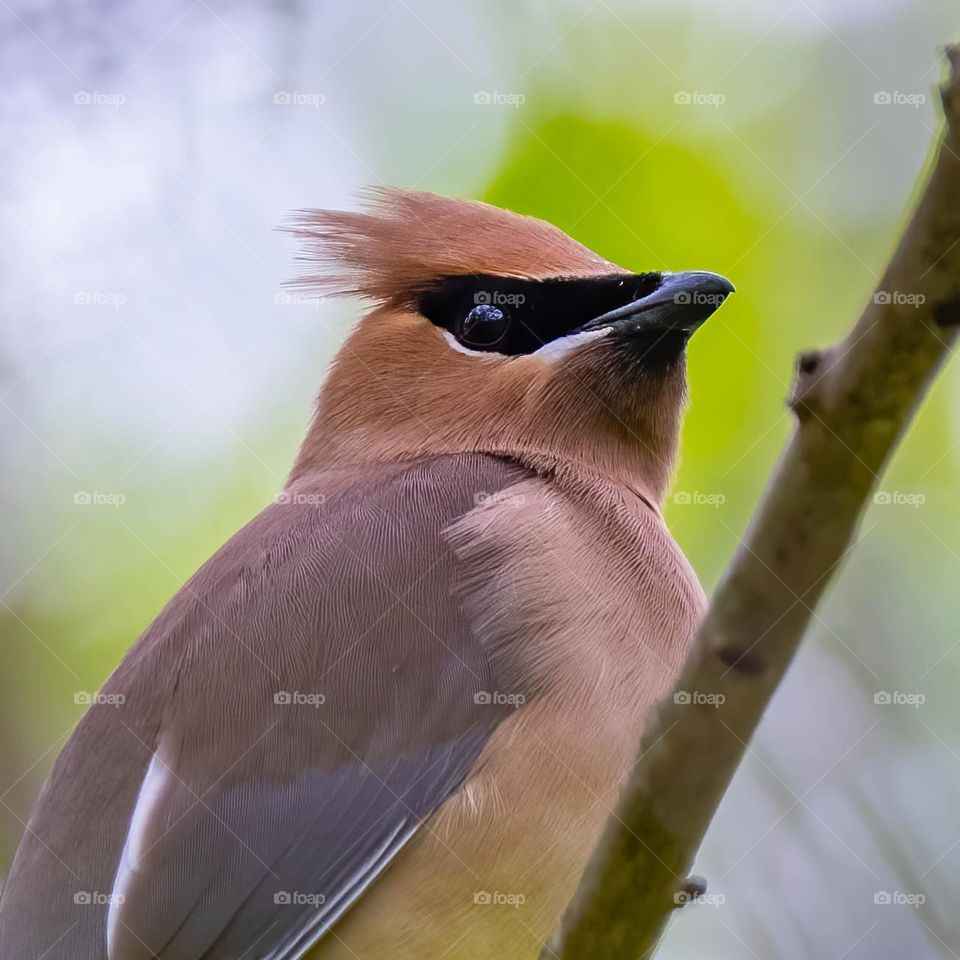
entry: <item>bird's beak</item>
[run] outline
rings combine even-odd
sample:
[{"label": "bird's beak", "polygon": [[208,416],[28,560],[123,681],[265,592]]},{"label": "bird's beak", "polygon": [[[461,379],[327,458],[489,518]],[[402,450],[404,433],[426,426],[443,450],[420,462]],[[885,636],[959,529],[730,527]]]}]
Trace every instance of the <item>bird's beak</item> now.
[{"label": "bird's beak", "polygon": [[663,273],[660,285],[652,292],[594,318],[585,326],[585,330],[594,330],[605,327],[622,327],[638,331],[676,331],[690,335],[710,316],[714,313],[735,288],[729,280],[717,274],[701,271],[686,271],[675,273]]}]

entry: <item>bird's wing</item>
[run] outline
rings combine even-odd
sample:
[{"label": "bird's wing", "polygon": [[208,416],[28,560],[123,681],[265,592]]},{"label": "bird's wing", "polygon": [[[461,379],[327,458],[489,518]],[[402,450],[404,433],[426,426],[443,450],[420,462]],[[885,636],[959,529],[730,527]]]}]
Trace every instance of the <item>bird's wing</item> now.
[{"label": "bird's wing", "polygon": [[128,655],[79,726],[60,758],[35,810],[0,903],[0,956],[28,960],[238,960],[300,958],[381,872],[421,824],[461,785],[493,729],[510,709],[477,695],[495,689],[495,658],[475,637],[459,604],[457,559],[443,532],[484,498],[526,478],[523,468],[495,458],[475,455],[446,457],[370,473],[331,474],[272,505],[235,537],[186,584]]}]

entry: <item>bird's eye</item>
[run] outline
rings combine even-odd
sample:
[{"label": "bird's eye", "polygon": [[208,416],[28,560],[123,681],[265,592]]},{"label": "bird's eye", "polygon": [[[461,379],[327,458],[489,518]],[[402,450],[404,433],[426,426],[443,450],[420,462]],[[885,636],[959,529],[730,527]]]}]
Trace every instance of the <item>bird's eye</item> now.
[{"label": "bird's eye", "polygon": [[490,304],[480,304],[475,306],[464,316],[461,326],[459,338],[465,345],[482,349],[494,346],[504,339],[509,329],[510,323],[509,317],[504,308]]}]

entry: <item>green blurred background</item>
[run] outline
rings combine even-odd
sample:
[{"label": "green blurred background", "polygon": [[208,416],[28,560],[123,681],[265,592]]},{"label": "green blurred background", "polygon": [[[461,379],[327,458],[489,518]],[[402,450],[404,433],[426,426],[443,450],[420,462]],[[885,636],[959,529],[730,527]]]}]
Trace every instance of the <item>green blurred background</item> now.
[{"label": "green blurred background", "polygon": [[[83,709],[83,694],[97,690],[129,644],[198,565],[281,488],[328,361],[357,313],[353,304],[305,302],[279,286],[293,272],[291,243],[270,230],[297,206],[348,206],[359,185],[384,182],[476,197],[551,220],[605,256],[635,270],[703,268],[729,275],[739,292],[691,343],[691,408],[668,522],[709,589],[734,551],[792,424],[784,404],[796,352],[840,337],[874,290],[925,165],[937,126],[938,45],[957,35],[960,14],[950,2],[736,0],[730,3],[504,2],[177,2],[17,4],[0,11],[4,59],[0,370],[0,427],[4,446],[0,706],[0,876],[48,768]],[[960,957],[960,709],[956,695],[960,652],[959,378],[951,366],[937,384],[883,481],[880,494],[703,846],[697,865],[719,902],[686,910],[671,925],[662,957]]]}]

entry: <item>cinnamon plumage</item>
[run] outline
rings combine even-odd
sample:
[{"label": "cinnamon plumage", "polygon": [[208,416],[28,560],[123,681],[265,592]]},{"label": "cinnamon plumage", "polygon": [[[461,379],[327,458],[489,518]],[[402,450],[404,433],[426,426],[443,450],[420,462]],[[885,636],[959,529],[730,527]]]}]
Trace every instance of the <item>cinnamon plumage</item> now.
[{"label": "cinnamon plumage", "polygon": [[0,901],[0,957],[83,960],[381,960],[533,960],[558,920],[633,761],[646,714],[675,678],[704,607],[703,589],[664,524],[660,508],[674,464],[685,397],[685,350],[689,337],[733,289],[725,278],[701,272],[635,274],[601,258],[549,224],[478,203],[415,192],[376,191],[361,212],[306,211],[293,223],[311,265],[301,284],[314,292],[360,296],[370,307],[339,352],[319,396],[315,415],[282,494],[202,566],[134,645],[66,745],[33,812]]}]

